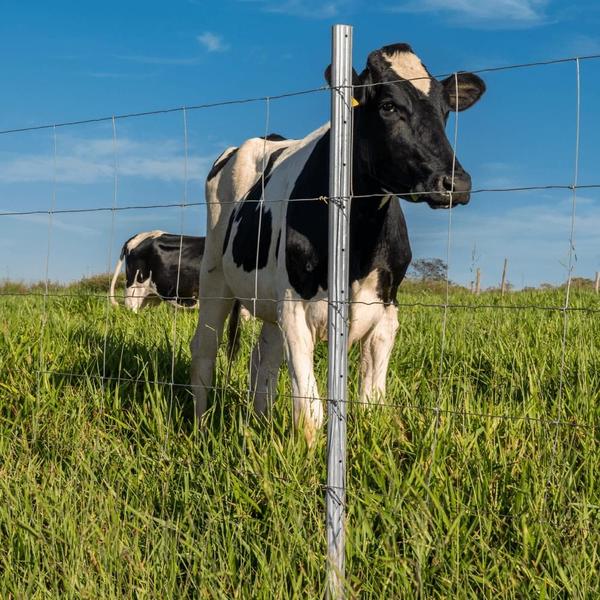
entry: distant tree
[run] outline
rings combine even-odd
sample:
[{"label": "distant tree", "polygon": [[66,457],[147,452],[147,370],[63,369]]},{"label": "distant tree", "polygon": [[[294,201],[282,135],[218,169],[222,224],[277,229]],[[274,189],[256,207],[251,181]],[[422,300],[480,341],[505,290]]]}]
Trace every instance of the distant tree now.
[{"label": "distant tree", "polygon": [[421,281],[443,281],[446,279],[447,269],[447,263],[443,260],[439,258],[422,258],[414,261],[411,265],[409,273],[410,276],[421,279]]},{"label": "distant tree", "polygon": [[571,280],[571,286],[574,288],[593,288],[594,284],[594,281],[590,279],[582,277],[573,277]]}]

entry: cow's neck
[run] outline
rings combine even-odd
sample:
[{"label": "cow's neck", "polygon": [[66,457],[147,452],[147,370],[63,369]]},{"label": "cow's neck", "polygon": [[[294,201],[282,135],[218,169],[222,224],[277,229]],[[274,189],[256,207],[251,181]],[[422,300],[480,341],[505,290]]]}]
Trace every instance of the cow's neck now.
[{"label": "cow's neck", "polygon": [[383,188],[382,184],[373,177],[367,159],[362,151],[362,146],[358,127],[355,121],[353,151],[353,196],[351,208],[351,214],[353,219],[361,221],[368,220],[374,227],[377,223],[382,227],[391,202],[397,202],[397,200]]},{"label": "cow's neck", "polygon": [[[370,173],[369,166],[359,152],[360,144],[356,125],[355,124],[354,139],[353,160],[351,213],[353,221],[358,222],[364,219],[368,220],[372,225],[378,223],[383,227],[383,222],[388,212],[389,204],[393,201],[397,202]],[[329,148],[331,136],[329,128],[319,140],[315,149],[311,163],[311,178],[314,183],[320,181],[326,185],[326,189],[307,197],[329,195]],[[312,168],[322,172],[318,175]]]},{"label": "cow's neck", "polygon": [[[305,299],[313,298],[319,289],[327,290],[328,240],[328,205],[313,199],[329,194],[330,133],[328,129],[314,141],[305,165],[297,177],[291,194],[286,213],[286,266],[291,285]],[[366,277],[375,270],[387,274],[386,285],[381,286],[380,295],[385,302],[392,301],[408,264],[410,250],[404,219],[398,201],[387,196],[357,160],[354,165],[350,228],[350,282],[357,281]]]}]

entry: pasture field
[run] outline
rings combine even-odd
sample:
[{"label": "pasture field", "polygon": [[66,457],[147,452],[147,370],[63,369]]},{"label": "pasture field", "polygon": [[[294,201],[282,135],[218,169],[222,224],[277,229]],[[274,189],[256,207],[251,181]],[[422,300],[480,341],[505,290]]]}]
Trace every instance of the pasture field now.
[{"label": "pasture field", "polygon": [[[195,312],[176,311],[165,305],[136,314],[109,309],[103,292],[85,285],[53,290],[50,296],[23,295],[5,283],[0,304],[0,598],[323,598],[326,548],[324,514],[325,434],[310,451],[292,425],[288,377],[282,368],[279,385],[281,394],[270,419],[255,418],[246,394],[249,348],[255,324],[243,324],[242,352],[229,371],[224,351],[219,358],[215,397],[207,424],[199,432],[193,428],[190,390],[160,382],[188,382],[189,346],[196,320]],[[349,598],[595,598],[600,594],[600,350],[600,312],[569,311],[561,395],[563,312],[538,308],[514,310],[517,305],[562,306],[565,290],[513,292],[502,298],[490,292],[477,297],[453,288],[450,302],[464,306],[448,310],[446,348],[441,362],[441,349],[441,294],[408,286],[400,293],[401,308],[399,332],[389,371],[386,405],[368,410],[354,402],[349,406],[347,560]],[[575,289],[571,295],[571,306],[600,309],[600,301],[591,291]],[[324,391],[326,371],[325,347],[318,347],[318,370]],[[356,398],[357,348],[352,349],[352,398]]]}]

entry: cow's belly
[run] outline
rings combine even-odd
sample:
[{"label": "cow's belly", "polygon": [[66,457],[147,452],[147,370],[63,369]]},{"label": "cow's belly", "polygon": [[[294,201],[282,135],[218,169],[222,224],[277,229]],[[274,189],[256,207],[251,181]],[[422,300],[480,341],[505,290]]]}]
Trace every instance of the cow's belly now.
[{"label": "cow's belly", "polygon": [[277,322],[277,303],[276,290],[274,284],[274,265],[269,265],[259,270],[246,271],[235,264],[229,251],[224,257],[223,266],[224,275],[228,286],[233,294],[252,315],[266,321]]},{"label": "cow's belly", "polygon": [[[378,293],[378,271],[374,271],[365,278],[352,284],[352,300],[348,310],[349,318],[349,343],[351,344],[366,337],[370,332],[384,316],[385,306]],[[328,329],[328,294],[321,291],[315,297],[307,301],[298,300],[303,303],[307,323],[315,340],[326,340]]]},{"label": "cow's belly", "polygon": [[352,301],[349,312],[350,323],[349,342],[351,344],[365,337],[378,322],[380,321],[384,314],[385,307],[378,293],[378,272],[375,270],[363,279],[352,284]]}]

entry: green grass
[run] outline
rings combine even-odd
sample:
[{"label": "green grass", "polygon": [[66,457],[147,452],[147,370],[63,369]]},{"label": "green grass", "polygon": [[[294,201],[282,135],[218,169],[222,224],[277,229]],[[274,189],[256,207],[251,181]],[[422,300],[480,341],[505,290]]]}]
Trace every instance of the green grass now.
[{"label": "green grass", "polygon": [[[324,517],[325,435],[309,450],[292,424],[288,374],[282,368],[279,399],[271,419],[255,419],[246,396],[248,360],[253,324],[245,323],[241,355],[232,368],[229,381],[224,353],[218,358],[217,391],[206,428],[194,431],[190,392],[184,387],[158,383],[172,381],[187,383],[190,358],[188,347],[197,315],[163,306],[134,315],[123,310],[109,310],[95,287],[53,288],[53,296],[18,296],[18,286],[0,298],[0,598],[184,598],[323,598],[326,550]],[[440,294],[409,285],[399,300],[423,305],[401,307],[399,331],[388,378],[386,406],[366,411],[355,403],[349,407],[347,561],[349,597],[371,598],[593,598],[599,595],[600,503],[600,351],[600,321],[596,313],[569,312],[562,399],[559,398],[563,315],[562,311],[494,309],[486,305],[561,306],[565,291],[553,290],[474,296],[453,288],[450,302],[469,306],[449,310],[439,400],[442,411],[436,428],[442,315]],[[583,288],[572,292],[571,305],[600,309],[598,298]],[[317,372],[324,387],[326,370],[325,348],[318,347]],[[352,350],[351,397],[356,398],[356,349]]]}]

